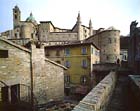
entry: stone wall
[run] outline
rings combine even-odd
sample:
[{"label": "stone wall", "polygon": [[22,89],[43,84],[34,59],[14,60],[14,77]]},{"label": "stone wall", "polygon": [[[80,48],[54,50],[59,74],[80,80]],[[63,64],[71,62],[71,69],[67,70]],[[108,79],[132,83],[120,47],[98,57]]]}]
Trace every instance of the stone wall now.
[{"label": "stone wall", "polygon": [[[47,103],[50,99],[62,99],[64,96],[64,69],[66,69],[65,67],[50,60],[45,58],[44,49],[45,48],[39,49],[38,49],[34,46],[36,45],[32,45],[32,52],[27,49],[26,49],[7,40],[0,38],[0,53],[1,55],[2,54],[2,50],[4,50],[8,51],[8,57],[3,58],[0,54],[0,88],[4,86],[5,85],[1,83],[1,81],[5,83],[9,86],[15,85],[20,86],[20,99],[24,100],[26,99],[30,100],[31,89],[31,70],[33,73],[33,83],[34,101],[36,97],[36,102],[39,104]],[[28,98],[24,96],[29,96]],[[1,94],[1,89],[0,92]],[[32,64],[32,68],[31,66]]]},{"label": "stone wall", "polygon": [[101,50],[101,55],[100,57],[101,63],[114,63],[118,60],[116,59],[120,59],[120,37],[119,33],[120,34],[119,30],[108,30],[106,31],[105,31],[99,35],[101,39],[100,38],[101,45],[100,43],[101,47],[100,46]]},{"label": "stone wall", "polygon": [[[140,103],[140,75],[129,75],[130,82],[129,87],[130,87],[131,95],[135,100],[134,102],[138,101],[137,102],[139,105]],[[140,108],[140,107],[139,106],[139,108]]]},{"label": "stone wall", "polygon": [[33,73],[33,89],[36,99],[37,97],[38,104],[42,104],[46,103],[51,99],[62,99],[64,96],[64,67],[56,63],[51,61],[51,60],[45,58],[44,48],[40,49],[35,48],[35,46],[32,46],[32,55]]},{"label": "stone wall", "polygon": [[108,71],[117,69],[118,65],[114,63],[105,63],[103,64],[93,64],[93,71]]},{"label": "stone wall", "polygon": [[101,49],[100,52],[100,62],[103,63],[114,63],[118,60],[116,59],[120,59],[120,31],[118,30],[105,30],[103,31],[102,31],[86,39],[88,40],[85,41],[93,41],[93,43]]},{"label": "stone wall", "polygon": [[116,74],[115,72],[111,72],[98,84],[97,85],[97,86],[91,90],[83,100],[81,100],[79,104],[75,107],[73,111],[101,111],[105,110],[105,109],[110,98],[114,89],[116,82],[117,79]]},{"label": "stone wall", "polygon": [[[30,66],[30,51],[29,51],[26,49],[18,46],[14,44],[13,44],[7,40],[0,39],[0,50],[7,50],[8,52],[8,57],[4,58],[0,57],[0,81],[2,81],[8,85],[9,86],[17,84],[23,84],[27,86],[28,87],[30,87],[30,80],[31,82],[30,77],[31,74],[30,69],[31,71]],[[22,90],[22,91],[23,96],[25,92],[25,96],[26,95],[28,90]],[[0,82],[0,86],[3,87],[3,86]]]},{"label": "stone wall", "polygon": [[65,33],[67,32],[63,33],[60,33],[56,32],[58,33],[53,32],[55,33],[52,32],[48,34],[47,41],[73,41],[78,40],[77,35],[77,33]]},{"label": "stone wall", "polygon": [[56,63],[51,61],[48,59],[46,59],[45,62],[45,68],[47,73],[48,71],[48,74],[46,76],[47,79],[45,83],[47,84],[46,90],[47,92],[47,100],[52,100],[50,99],[59,100],[64,98],[64,69],[62,67],[58,67]]},{"label": "stone wall", "polygon": [[21,46],[25,46],[28,42],[29,44],[30,39],[28,38],[21,38],[17,39],[7,39],[11,41],[12,41],[12,42],[17,44]]}]

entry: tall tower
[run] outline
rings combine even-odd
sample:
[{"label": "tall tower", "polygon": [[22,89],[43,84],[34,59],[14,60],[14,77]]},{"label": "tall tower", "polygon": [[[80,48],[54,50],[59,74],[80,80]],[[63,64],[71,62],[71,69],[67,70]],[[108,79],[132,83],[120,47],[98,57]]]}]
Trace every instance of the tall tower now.
[{"label": "tall tower", "polygon": [[21,14],[19,7],[16,5],[13,9],[13,26],[14,28],[19,25]]},{"label": "tall tower", "polygon": [[93,26],[92,28],[92,22],[90,18],[89,23],[89,36],[93,35],[93,28],[92,30]]},{"label": "tall tower", "polygon": [[81,21],[80,12],[78,13],[77,22],[77,27],[78,35],[78,39],[81,40],[82,39],[81,36]]}]

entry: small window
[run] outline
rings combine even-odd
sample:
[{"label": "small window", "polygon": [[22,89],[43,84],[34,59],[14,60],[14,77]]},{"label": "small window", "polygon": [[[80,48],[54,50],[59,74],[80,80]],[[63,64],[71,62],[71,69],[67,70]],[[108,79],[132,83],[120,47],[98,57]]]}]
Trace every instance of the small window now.
[{"label": "small window", "polygon": [[56,50],[56,56],[60,56],[60,50]]},{"label": "small window", "polygon": [[91,48],[91,53],[94,54],[94,48]]},{"label": "small window", "polygon": [[109,60],[109,56],[106,56],[106,59]]},{"label": "small window", "polygon": [[83,68],[87,68],[87,62],[84,58],[84,60],[82,60],[82,66]]},{"label": "small window", "polygon": [[17,10],[15,10],[15,13],[17,13]]},{"label": "small window", "polygon": [[31,37],[33,40],[34,35],[35,34],[31,33]]},{"label": "small window", "polygon": [[124,56],[124,60],[127,60],[127,56],[125,54]]},{"label": "small window", "polygon": [[115,44],[117,40],[116,39],[115,37],[114,40]]},{"label": "small window", "polygon": [[68,48],[65,49],[65,54],[66,56],[70,55],[70,49]]},{"label": "small window", "polygon": [[82,52],[83,56],[85,54],[87,54],[87,48],[85,47],[82,48]]},{"label": "small window", "polygon": [[70,83],[70,75],[66,75],[65,77],[65,81],[66,83]]},{"label": "small window", "polygon": [[17,19],[17,15],[15,15],[15,19]]},{"label": "small window", "polygon": [[112,42],[111,38],[108,38],[108,43],[112,43]]},{"label": "small window", "polygon": [[96,49],[95,54],[97,57],[98,55],[98,51]]},{"label": "small window", "polygon": [[46,56],[50,56],[49,51],[48,50],[44,52],[47,52],[45,54]]},{"label": "small window", "polygon": [[15,38],[19,37],[18,36],[17,32],[16,34],[15,32]]},{"label": "small window", "polygon": [[81,80],[81,84],[86,84],[87,82],[87,77],[85,75],[80,77],[82,78],[79,80]]},{"label": "small window", "polygon": [[70,67],[70,63],[71,62],[67,61],[66,60],[65,65],[68,69]]},{"label": "small window", "polygon": [[0,58],[8,58],[8,50],[0,50]]},{"label": "small window", "polygon": [[60,61],[56,61],[56,63],[61,64],[61,62]]}]

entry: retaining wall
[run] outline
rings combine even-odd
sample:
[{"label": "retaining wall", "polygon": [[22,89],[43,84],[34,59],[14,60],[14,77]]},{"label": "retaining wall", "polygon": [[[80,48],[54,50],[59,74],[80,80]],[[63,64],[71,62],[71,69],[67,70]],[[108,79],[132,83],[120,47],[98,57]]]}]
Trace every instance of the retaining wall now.
[{"label": "retaining wall", "polygon": [[75,111],[103,111],[105,110],[109,100],[115,87],[116,81],[117,79],[116,72],[111,72],[98,84],[97,85],[97,86],[90,91],[84,99],[80,101],[80,103],[72,110]]}]

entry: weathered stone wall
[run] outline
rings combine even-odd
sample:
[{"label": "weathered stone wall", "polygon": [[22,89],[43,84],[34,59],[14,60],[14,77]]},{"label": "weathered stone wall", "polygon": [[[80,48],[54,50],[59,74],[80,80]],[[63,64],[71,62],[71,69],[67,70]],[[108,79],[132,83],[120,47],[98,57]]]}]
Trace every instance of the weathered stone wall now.
[{"label": "weathered stone wall", "polygon": [[119,30],[108,30],[103,32],[99,35],[100,37],[101,51],[101,55],[100,57],[101,63],[114,63],[118,60],[116,59],[120,59],[120,34],[119,36],[120,32]]},{"label": "weathered stone wall", "polygon": [[21,29],[20,27],[21,32],[20,39],[21,37],[24,38],[33,38],[33,34],[34,34],[36,30],[34,25],[33,24],[29,22],[26,22],[22,24]]},{"label": "weathered stone wall", "polygon": [[93,64],[93,71],[107,71],[114,70],[119,66],[117,64],[113,63],[106,63],[102,64]]},{"label": "weathered stone wall", "polygon": [[94,44],[100,48],[100,62],[103,63],[114,63],[118,60],[116,59],[120,59],[120,31],[118,30],[105,30],[103,31],[98,33],[94,35],[87,39],[87,41],[93,41]]},{"label": "weathered stone wall", "polygon": [[[30,69],[31,71],[30,66],[30,52],[26,51],[23,50],[18,47],[19,46],[14,45],[8,44],[10,43],[6,41],[8,40],[4,40],[4,41],[0,39],[0,50],[8,50],[8,58],[0,58],[0,81],[3,81],[4,82],[9,86],[17,84],[23,84],[30,87],[30,80],[31,82],[30,77],[31,74]],[[26,94],[27,90],[22,90],[22,94]]]},{"label": "weathered stone wall", "polygon": [[34,80],[33,87],[34,92],[36,99],[37,97],[38,104],[41,104],[46,103],[51,99],[62,99],[64,96],[64,70],[62,66],[45,58],[44,48],[40,49],[36,49],[33,45],[32,47],[32,56],[33,72],[33,82]]},{"label": "weathered stone wall", "polygon": [[12,42],[17,44],[21,46],[25,46],[28,42],[29,44],[30,39],[28,38],[21,38],[17,39],[7,39],[11,41],[12,41]]},{"label": "weathered stone wall", "polygon": [[46,86],[47,94],[47,100],[53,99],[57,100],[65,98],[64,97],[64,69],[60,67],[57,66],[56,63],[49,61],[51,60],[46,59],[45,62],[45,67],[46,71],[48,74],[46,75],[47,81],[46,79],[47,88]]},{"label": "weathered stone wall", "polygon": [[[6,58],[2,58],[0,55],[0,80],[7,84],[8,86],[20,84],[20,96],[22,100],[24,100],[28,99],[28,103],[30,99],[31,87],[31,69],[33,73],[33,88],[34,96],[38,102],[38,104],[41,104],[46,103],[51,99],[62,99],[64,96],[64,71],[65,67],[49,60],[45,58],[44,49],[45,48],[40,49],[36,49],[36,48],[34,45],[32,52],[26,49],[7,40],[4,40],[0,38],[0,50],[8,50],[8,57]],[[1,87],[3,87],[3,83],[2,85],[0,81],[0,88]],[[32,64],[32,70],[31,67],[31,62]],[[25,96],[29,96],[30,97],[25,97]],[[32,54],[32,58],[31,60],[31,56]]]},{"label": "weathered stone wall", "polygon": [[[131,96],[136,100],[132,102],[136,102],[137,101],[139,105],[140,103],[140,81],[139,83],[140,79],[140,75],[129,75],[130,82],[129,87],[130,87],[131,95]],[[140,108],[140,107],[139,106],[139,108]]]},{"label": "weathered stone wall", "polygon": [[105,109],[108,102],[115,86],[117,77],[116,78],[116,74],[115,72],[111,72],[98,84],[97,85],[97,86],[90,91],[86,97],[82,100],[80,102],[74,109],[73,111],[103,111]]},{"label": "weathered stone wall", "polygon": [[6,39],[10,39],[14,38],[14,31],[13,30],[9,30],[4,32],[3,33],[2,31],[1,36],[6,36],[8,38]]},{"label": "weathered stone wall", "polygon": [[54,32],[50,33],[49,32],[47,39],[47,41],[71,41],[78,40],[77,35],[77,33],[57,33],[59,32],[55,33],[56,32],[52,33]]}]

